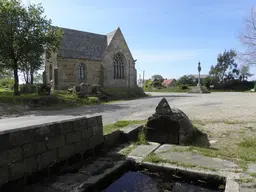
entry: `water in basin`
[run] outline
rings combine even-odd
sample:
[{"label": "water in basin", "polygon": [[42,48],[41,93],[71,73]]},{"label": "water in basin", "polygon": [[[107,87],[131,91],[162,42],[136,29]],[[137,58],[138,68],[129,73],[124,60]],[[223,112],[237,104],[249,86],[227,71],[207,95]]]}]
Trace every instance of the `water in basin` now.
[{"label": "water in basin", "polygon": [[107,192],[222,192],[225,190],[220,188],[218,189],[208,189],[207,187],[198,185],[192,182],[188,183],[187,183],[181,179],[176,180],[172,178],[171,179],[165,178],[155,173],[150,173],[146,171],[145,172],[137,171],[131,171],[127,172],[118,179],[115,181],[104,190],[102,191]]}]

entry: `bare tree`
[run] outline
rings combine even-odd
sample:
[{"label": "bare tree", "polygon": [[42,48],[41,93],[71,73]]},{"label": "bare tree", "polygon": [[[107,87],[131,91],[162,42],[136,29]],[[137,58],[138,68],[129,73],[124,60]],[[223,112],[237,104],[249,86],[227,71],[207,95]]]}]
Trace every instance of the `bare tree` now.
[{"label": "bare tree", "polygon": [[252,7],[250,16],[246,19],[245,27],[244,32],[240,34],[240,40],[243,44],[247,45],[247,49],[243,54],[242,52],[241,57],[245,63],[250,64],[256,64],[256,7]]}]

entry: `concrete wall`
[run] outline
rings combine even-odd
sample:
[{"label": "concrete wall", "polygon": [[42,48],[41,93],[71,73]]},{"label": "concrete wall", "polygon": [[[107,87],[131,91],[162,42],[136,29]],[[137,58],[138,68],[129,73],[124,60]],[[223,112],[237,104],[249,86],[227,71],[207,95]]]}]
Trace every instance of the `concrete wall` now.
[{"label": "concrete wall", "polygon": [[28,176],[45,168],[69,158],[76,154],[81,154],[90,149],[92,149],[104,142],[102,119],[102,116],[97,116],[89,118],[84,117],[47,124],[40,125],[20,130],[16,130],[12,132],[6,132],[0,133],[0,186],[7,182],[22,178]]}]

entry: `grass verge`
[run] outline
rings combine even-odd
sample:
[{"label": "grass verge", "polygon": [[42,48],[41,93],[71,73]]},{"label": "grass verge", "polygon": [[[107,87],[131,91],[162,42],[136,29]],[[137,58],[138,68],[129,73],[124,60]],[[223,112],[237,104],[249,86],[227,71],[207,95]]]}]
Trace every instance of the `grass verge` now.
[{"label": "grass verge", "polygon": [[160,163],[167,163],[182,167],[189,168],[196,168],[208,170],[215,171],[217,171],[217,169],[206,167],[200,166],[193,164],[187,164],[182,162],[174,161],[169,160],[165,159],[162,158],[153,153],[152,153],[148,155],[143,161],[159,164]]},{"label": "grass verge", "polygon": [[167,87],[169,88],[155,89],[149,88],[145,88],[144,91],[149,92],[177,92],[180,93],[178,92],[183,93],[188,92],[188,90],[183,90],[178,87]]},{"label": "grass verge", "polygon": [[[17,105],[27,105],[36,108],[50,109],[50,110],[54,109],[73,108],[88,105],[92,105],[101,103],[105,102],[99,102],[98,97],[88,97],[82,98],[78,97],[75,93],[70,93],[67,91],[55,91],[53,90],[51,96],[39,96],[37,93],[33,94],[22,94],[18,96],[14,96],[12,90],[5,89],[0,87],[0,103],[5,103]],[[147,96],[141,88],[130,88],[132,89],[124,88],[112,88],[103,90],[108,94],[109,98],[108,101],[113,102],[117,101],[134,99],[138,98],[147,97]]]},{"label": "grass verge", "polygon": [[210,157],[221,158],[234,161],[235,162],[245,171],[247,168],[247,164],[250,162],[256,162],[256,137],[252,137],[240,142],[233,146],[224,146],[220,149],[202,148],[194,146],[182,147],[173,147],[170,151],[177,152],[187,152],[198,153],[202,155]]},{"label": "grass verge", "polygon": [[147,142],[145,133],[144,126],[141,131],[138,133],[138,137],[137,144],[140,145],[148,145],[148,142]]},{"label": "grass verge", "polygon": [[121,130],[119,129],[132,125],[137,125],[135,124],[141,125],[146,123],[146,120],[121,120],[119,121],[118,121],[112,124],[108,124],[104,125],[103,130],[104,134],[107,134],[117,130]]}]

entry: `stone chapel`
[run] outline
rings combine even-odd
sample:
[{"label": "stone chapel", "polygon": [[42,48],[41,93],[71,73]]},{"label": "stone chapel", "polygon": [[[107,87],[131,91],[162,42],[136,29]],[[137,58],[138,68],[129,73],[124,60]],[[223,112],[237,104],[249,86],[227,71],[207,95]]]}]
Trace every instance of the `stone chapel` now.
[{"label": "stone chapel", "polygon": [[92,85],[97,84],[105,88],[120,87],[133,87],[137,86],[137,72],[135,66],[136,59],[134,59],[122,33],[119,27],[116,30],[105,35],[98,34],[74,30],[72,29],[61,28],[63,32],[63,35],[59,49],[56,53],[53,53],[49,59],[45,59],[45,66],[46,82],[51,84],[56,89],[67,89],[79,84],[84,83]]}]

